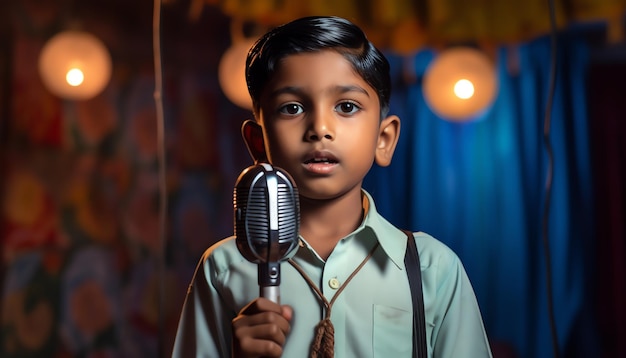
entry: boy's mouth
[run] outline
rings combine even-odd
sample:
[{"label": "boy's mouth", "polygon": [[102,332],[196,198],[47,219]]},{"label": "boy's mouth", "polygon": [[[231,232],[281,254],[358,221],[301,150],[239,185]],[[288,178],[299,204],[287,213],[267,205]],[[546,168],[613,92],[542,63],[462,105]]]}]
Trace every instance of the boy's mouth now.
[{"label": "boy's mouth", "polygon": [[340,161],[331,153],[327,151],[316,151],[309,154],[304,160],[304,164],[308,165],[315,164],[336,164]]},{"label": "boy's mouth", "polygon": [[333,154],[327,151],[316,151],[311,153],[303,160],[303,164],[310,173],[321,175],[327,175],[331,173],[335,168],[339,161]]},{"label": "boy's mouth", "polygon": [[312,158],[304,161],[305,164],[336,164],[337,162],[338,161],[331,158],[323,157],[318,158],[316,157],[317,158]]}]

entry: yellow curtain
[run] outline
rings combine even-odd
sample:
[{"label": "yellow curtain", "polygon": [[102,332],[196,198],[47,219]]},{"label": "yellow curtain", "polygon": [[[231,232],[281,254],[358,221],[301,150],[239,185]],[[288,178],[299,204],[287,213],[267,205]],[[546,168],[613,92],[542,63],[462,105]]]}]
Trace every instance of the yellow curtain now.
[{"label": "yellow curtain", "polygon": [[[242,20],[255,22],[267,26],[274,26],[302,16],[313,15],[335,15],[347,18],[364,28],[369,37],[379,46],[402,52],[411,51],[426,44],[434,46],[452,43],[473,41],[483,43],[503,43],[519,41],[547,33],[550,26],[548,0],[341,0],[317,0],[313,1],[291,0],[194,0],[218,8],[227,15]],[[562,27],[574,21],[614,20],[623,16],[626,9],[626,0],[555,0],[558,27]]]}]

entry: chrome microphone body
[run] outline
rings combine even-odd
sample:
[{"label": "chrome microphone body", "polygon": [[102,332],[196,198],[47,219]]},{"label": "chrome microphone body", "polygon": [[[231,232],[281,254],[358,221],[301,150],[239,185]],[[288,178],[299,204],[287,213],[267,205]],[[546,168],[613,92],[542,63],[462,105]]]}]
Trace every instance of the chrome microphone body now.
[{"label": "chrome microphone body", "polygon": [[259,163],[244,169],[237,179],[233,195],[234,211],[234,222],[236,242],[239,251],[248,261],[258,264],[258,281],[261,296],[280,304],[280,264],[291,256],[298,247],[299,217],[299,201],[297,188],[289,174],[282,169],[266,163]]}]

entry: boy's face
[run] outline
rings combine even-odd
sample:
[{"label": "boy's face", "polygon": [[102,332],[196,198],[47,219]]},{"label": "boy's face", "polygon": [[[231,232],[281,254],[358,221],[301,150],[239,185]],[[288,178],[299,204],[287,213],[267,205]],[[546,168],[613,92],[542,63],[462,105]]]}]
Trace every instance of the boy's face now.
[{"label": "boy's face", "polygon": [[301,196],[319,200],[335,198],[354,191],[360,192],[362,181],[376,159],[380,165],[388,165],[399,134],[399,119],[393,115],[380,122],[380,105],[376,91],[361,78],[342,55],[332,50],[291,55],[283,59],[273,77],[261,94],[258,122],[262,129],[265,153],[270,163],[284,169],[293,176]]}]

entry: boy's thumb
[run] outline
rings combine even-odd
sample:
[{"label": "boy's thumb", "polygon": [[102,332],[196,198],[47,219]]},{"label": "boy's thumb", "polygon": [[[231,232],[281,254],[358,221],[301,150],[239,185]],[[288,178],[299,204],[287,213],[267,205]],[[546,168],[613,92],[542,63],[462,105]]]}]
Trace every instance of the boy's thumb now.
[{"label": "boy's thumb", "polygon": [[281,314],[290,322],[293,316],[293,310],[291,306],[286,305],[282,305],[281,308]]}]

